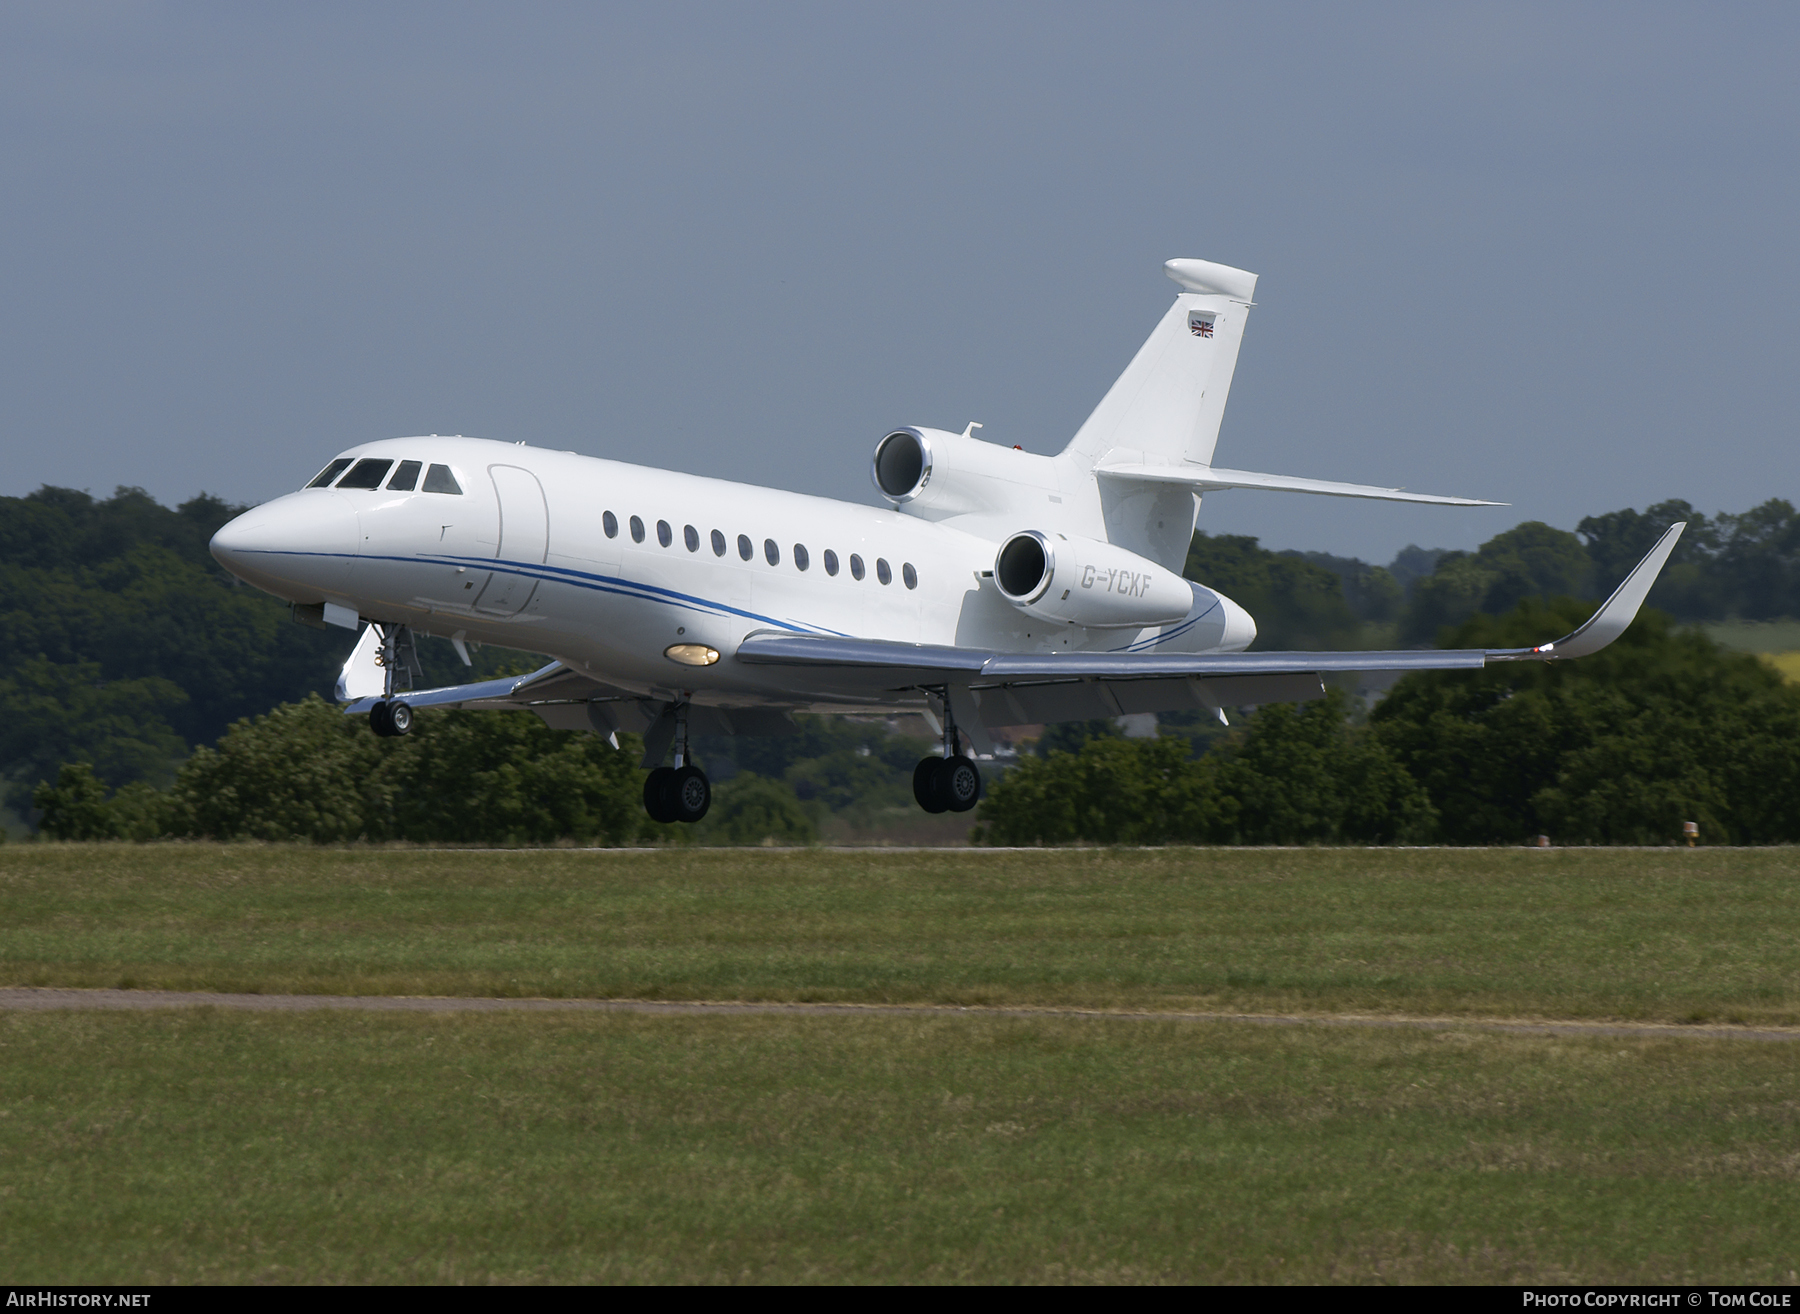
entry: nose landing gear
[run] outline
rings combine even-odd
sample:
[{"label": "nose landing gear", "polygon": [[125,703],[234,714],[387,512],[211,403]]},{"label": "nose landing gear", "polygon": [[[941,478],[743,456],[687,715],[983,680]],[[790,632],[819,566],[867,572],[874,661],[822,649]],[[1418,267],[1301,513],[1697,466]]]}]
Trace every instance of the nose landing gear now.
[{"label": "nose landing gear", "polygon": [[980,775],[973,761],[958,752],[958,734],[947,696],[944,700],[944,756],[922,758],[914,769],[913,784],[915,799],[924,811],[932,814],[970,811],[979,800],[981,787]]},{"label": "nose landing gear", "polygon": [[385,699],[374,704],[369,713],[370,724],[375,734],[382,737],[398,737],[410,733],[414,723],[414,711],[406,702],[396,699]]},{"label": "nose landing gear", "polygon": [[644,807],[651,819],[660,823],[697,823],[708,813],[711,799],[710,783],[704,772],[689,761],[688,726],[686,704],[682,703],[676,709],[677,727],[675,740],[676,748],[673,767],[658,767],[651,771],[645,781],[643,796]]},{"label": "nose landing gear", "polygon": [[375,625],[382,642],[374,660],[384,673],[385,691],[383,699],[375,703],[369,711],[370,726],[378,737],[397,737],[410,733],[414,723],[414,709],[395,695],[413,687],[414,674],[422,674],[417,657],[414,637],[408,625]]}]

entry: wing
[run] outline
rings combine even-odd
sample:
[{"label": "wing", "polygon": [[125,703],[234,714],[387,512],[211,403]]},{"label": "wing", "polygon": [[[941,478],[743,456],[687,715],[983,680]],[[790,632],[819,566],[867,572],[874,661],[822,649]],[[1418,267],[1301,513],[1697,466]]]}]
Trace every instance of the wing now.
[{"label": "wing", "polygon": [[745,638],[735,658],[748,664],[800,668],[808,685],[842,695],[889,696],[905,690],[943,690],[961,722],[971,710],[989,726],[1107,717],[1133,713],[1202,709],[1218,714],[1223,706],[1304,700],[1322,695],[1325,672],[1480,669],[1491,662],[1560,660],[1597,653],[1629,626],[1686,525],[1676,523],[1587,622],[1563,639],[1526,649],[1166,654],[1151,652],[1012,653],[821,636],[761,633]]},{"label": "wing", "polygon": [[[958,722],[970,728],[1112,717],[1132,713],[1202,709],[1218,715],[1227,706],[1306,700],[1322,695],[1325,672],[1479,669],[1492,662],[1563,660],[1589,655],[1605,647],[1631,624],[1686,525],[1676,523],[1588,621],[1563,639],[1526,649],[1170,654],[1151,652],[1014,653],[963,647],[772,632],[752,634],[741,642],[733,658],[747,665],[791,669],[795,706],[830,698],[881,705],[929,693],[947,698]],[[530,710],[558,729],[630,730],[654,739],[670,727],[669,705],[605,684],[555,661],[530,674],[404,694],[411,706]],[[792,729],[785,713],[769,706],[733,709],[695,706],[690,710],[695,733],[774,734]],[[347,703],[346,713],[366,712],[377,699],[368,695]]]}]

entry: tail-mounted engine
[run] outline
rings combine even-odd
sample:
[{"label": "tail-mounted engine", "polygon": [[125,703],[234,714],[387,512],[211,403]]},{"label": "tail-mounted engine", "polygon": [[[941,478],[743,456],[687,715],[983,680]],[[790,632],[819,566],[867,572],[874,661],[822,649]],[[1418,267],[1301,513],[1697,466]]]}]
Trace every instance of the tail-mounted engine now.
[{"label": "tail-mounted engine", "polygon": [[1003,512],[1014,513],[1044,506],[1044,492],[1058,493],[1061,485],[1053,459],[977,439],[972,436],[916,426],[892,431],[877,443],[870,472],[877,489],[903,512],[934,521],[962,515]]},{"label": "tail-mounted engine", "polygon": [[1182,620],[1194,605],[1194,591],[1187,580],[1147,559],[1117,546],[1079,537],[1025,530],[1004,541],[995,560],[994,578],[1000,592],[1017,608],[1040,619],[1088,627],[1150,627]]}]

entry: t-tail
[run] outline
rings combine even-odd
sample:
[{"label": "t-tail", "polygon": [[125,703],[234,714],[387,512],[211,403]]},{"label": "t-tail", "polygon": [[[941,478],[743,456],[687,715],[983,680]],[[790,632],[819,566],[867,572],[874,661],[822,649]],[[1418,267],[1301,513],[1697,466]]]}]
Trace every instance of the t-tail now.
[{"label": "t-tail", "polygon": [[1096,479],[1108,540],[1177,571],[1184,561],[1197,519],[1200,494],[1213,489],[1256,489],[1462,506],[1503,505],[1476,499],[1411,493],[1399,488],[1336,482],[1215,467],[1213,457],[1257,280],[1254,273],[1198,259],[1174,259],[1165,263],[1165,273],[1181,290],[1136,355],[1058,458],[1072,474]]}]

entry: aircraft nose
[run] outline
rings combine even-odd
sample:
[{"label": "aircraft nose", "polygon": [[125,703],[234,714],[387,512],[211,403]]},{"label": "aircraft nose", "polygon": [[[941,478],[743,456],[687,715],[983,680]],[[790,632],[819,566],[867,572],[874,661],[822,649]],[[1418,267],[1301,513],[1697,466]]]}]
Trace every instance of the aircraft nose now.
[{"label": "aircraft nose", "polygon": [[210,541],[211,554],[233,574],[251,584],[295,601],[317,601],[321,593],[340,591],[347,581],[360,544],[360,529],[356,508],[339,493],[310,489],[304,493],[288,495],[247,511],[221,528]]}]

